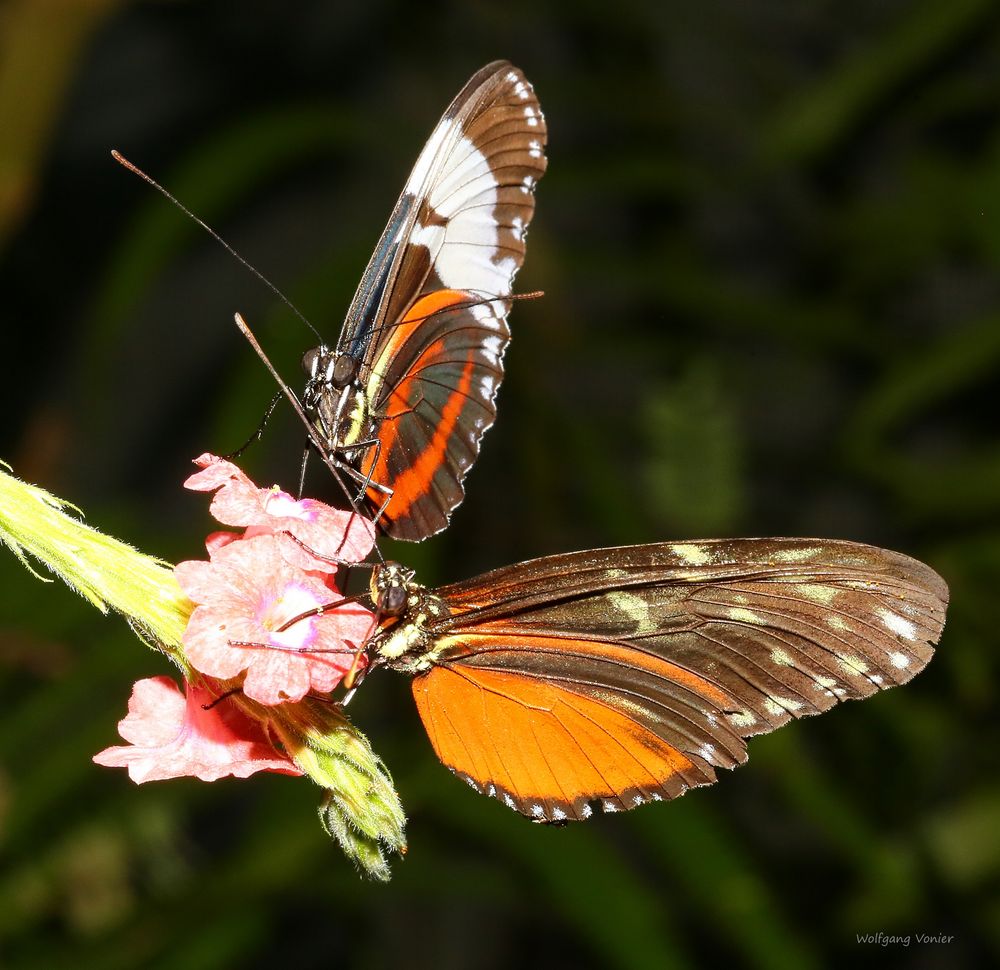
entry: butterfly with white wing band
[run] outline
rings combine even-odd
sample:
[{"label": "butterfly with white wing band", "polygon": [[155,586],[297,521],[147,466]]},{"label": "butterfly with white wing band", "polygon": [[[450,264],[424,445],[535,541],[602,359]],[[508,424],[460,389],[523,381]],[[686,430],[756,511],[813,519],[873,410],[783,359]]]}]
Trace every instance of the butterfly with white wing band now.
[{"label": "butterfly with white wing band", "polygon": [[546,125],[533,89],[518,68],[496,61],[475,74],[447,109],[421,153],[358,286],[335,349],[319,345],[302,358],[308,379],[302,401],[329,459],[360,487],[361,497],[388,536],[418,541],[446,527],[451,512],[464,498],[463,479],[478,455],[480,439],[495,419],[495,397],[503,376],[503,355],[510,336],[507,325],[514,277],[524,261],[526,232],[534,211],[534,187],[545,170]]}]

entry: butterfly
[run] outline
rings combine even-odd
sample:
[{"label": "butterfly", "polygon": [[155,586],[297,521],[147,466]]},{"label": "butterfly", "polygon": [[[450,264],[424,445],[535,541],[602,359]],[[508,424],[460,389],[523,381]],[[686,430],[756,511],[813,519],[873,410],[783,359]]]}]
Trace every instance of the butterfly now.
[{"label": "butterfly", "polygon": [[369,592],[381,623],[366,645],[370,670],[383,666],[410,675],[418,712],[439,760],[475,789],[540,822],[560,823],[676,797],[688,789],[715,782],[717,768],[733,768],[747,759],[746,738],[908,681],[927,664],[943,628],[948,592],[945,582],[927,565],[895,552],[847,541],[776,538],[661,543],[578,552],[527,561],[431,591],[413,581],[413,572],[394,562],[374,567]]},{"label": "butterfly", "polygon": [[448,107],[418,158],[358,286],[335,348],[320,345],[305,353],[302,363],[308,377],[302,403],[326,459],[355,483],[362,503],[390,537],[418,541],[441,530],[464,496],[463,479],[478,455],[480,439],[495,419],[495,398],[503,376],[503,355],[510,336],[507,321],[514,277],[524,260],[526,233],[534,211],[534,187],[545,170],[546,126],[535,93],[521,71],[500,60],[477,71]]}]

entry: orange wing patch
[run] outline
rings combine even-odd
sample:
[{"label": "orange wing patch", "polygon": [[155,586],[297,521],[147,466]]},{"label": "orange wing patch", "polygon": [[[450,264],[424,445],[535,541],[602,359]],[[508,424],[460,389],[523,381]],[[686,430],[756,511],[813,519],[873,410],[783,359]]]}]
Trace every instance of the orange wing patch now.
[{"label": "orange wing patch", "polygon": [[[470,359],[464,365],[458,385],[448,396],[432,438],[420,452],[416,459],[396,477],[391,476],[389,461],[398,436],[395,420],[406,415],[408,410],[387,416],[380,433],[382,448],[375,469],[371,467],[374,448],[362,468],[362,474],[371,475],[372,480],[392,487],[393,495],[387,514],[390,519],[400,518],[410,511],[417,500],[429,493],[434,476],[446,461],[451,437],[469,395],[475,363]],[[374,488],[369,494],[373,504],[379,500],[379,494]],[[393,396],[405,395],[405,382]],[[438,353],[438,345],[432,345],[427,354]]]},{"label": "orange wing patch", "polygon": [[468,302],[476,298],[469,293],[457,290],[444,289],[432,292],[415,301],[400,321],[393,326],[391,336],[380,352],[373,369],[374,375],[383,375],[404,344],[428,318],[448,307]]},{"label": "orange wing patch", "polygon": [[[484,307],[480,298],[463,290],[438,290],[418,299],[391,331],[372,370],[366,389],[369,409],[380,418],[377,433],[380,445],[368,450],[358,469],[374,483],[392,490],[392,497],[383,514],[390,535],[416,540],[440,530],[447,523],[448,512],[460,502],[463,494],[461,480],[475,459],[479,439],[494,417],[493,395],[502,374],[500,359],[508,334],[489,307],[471,314],[470,307]],[[373,507],[381,507],[385,493],[373,487],[366,496]]]},{"label": "orange wing patch", "polygon": [[691,787],[712,783],[716,779],[713,767],[696,755],[685,755],[633,719],[598,700],[531,677],[493,669],[480,669],[456,663],[439,665],[412,682],[417,708],[439,759],[480,792],[497,798],[524,815],[544,821],[584,819],[592,815],[591,801],[599,800],[605,811],[622,811],[644,802],[676,797]]}]

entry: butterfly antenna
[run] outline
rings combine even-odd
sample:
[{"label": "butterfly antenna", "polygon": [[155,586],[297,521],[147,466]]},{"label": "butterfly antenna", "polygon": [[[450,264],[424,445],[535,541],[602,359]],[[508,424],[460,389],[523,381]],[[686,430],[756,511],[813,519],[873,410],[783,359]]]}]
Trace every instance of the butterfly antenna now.
[{"label": "butterfly antenna", "polygon": [[110,154],[121,165],[142,179],[159,192],[181,211],[199,225],[234,257],[240,263],[265,285],[314,333],[321,344],[322,338],[318,331],[290,300],[269,280],[243,257],[214,230],[206,223],[192,212],[167,190],[150,176],[131,162],[114,148]]},{"label": "butterfly antenna", "polygon": [[[379,339],[383,333],[412,322],[416,319],[425,321],[444,313],[467,309],[496,302],[536,300],[545,296],[544,291],[539,290],[521,294],[510,294],[506,296],[485,296],[480,299],[445,305],[434,310],[423,317],[415,318],[408,318],[405,314],[399,319],[391,323],[382,323],[373,333],[373,340]],[[379,378],[384,379],[385,374],[373,367],[371,373]]]},{"label": "butterfly antenna", "polygon": [[[237,326],[260,358],[289,402],[305,428],[310,442],[314,447],[322,460],[340,486],[352,509],[352,514],[360,515],[351,492],[343,481],[339,470],[331,458],[319,437],[313,423],[308,417],[296,395],[284,380],[265,353],[241,314],[237,312],[234,317]],[[381,554],[376,545],[375,550],[381,560]]]},{"label": "butterfly antenna", "polygon": [[[383,322],[373,333],[373,338],[378,339],[385,332],[416,320],[429,320],[438,315],[450,312],[467,309],[496,302],[508,302],[535,300],[544,297],[544,291],[539,290],[526,293],[510,294],[506,296],[498,296],[486,295],[479,299],[444,305],[432,311],[425,316],[416,318],[410,318],[405,314],[397,320],[391,323]],[[374,371],[379,377],[384,376]]]}]

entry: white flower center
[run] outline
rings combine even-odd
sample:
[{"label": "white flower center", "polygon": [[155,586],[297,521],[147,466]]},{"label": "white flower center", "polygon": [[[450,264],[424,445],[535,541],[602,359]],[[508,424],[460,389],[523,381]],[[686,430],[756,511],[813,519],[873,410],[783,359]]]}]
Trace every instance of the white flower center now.
[{"label": "white flower center", "polygon": [[265,502],[265,511],[271,515],[283,517],[292,517],[307,520],[311,518],[311,514],[305,506],[303,500],[293,499],[291,495],[281,490],[274,490],[268,496]]},{"label": "white flower center", "polygon": [[308,646],[313,638],[313,617],[306,618],[294,623],[286,629],[280,629],[288,622],[320,605],[321,601],[310,591],[298,585],[290,584],[272,604],[262,619],[262,624],[269,633],[270,641],[275,645],[291,649],[301,649]]}]

